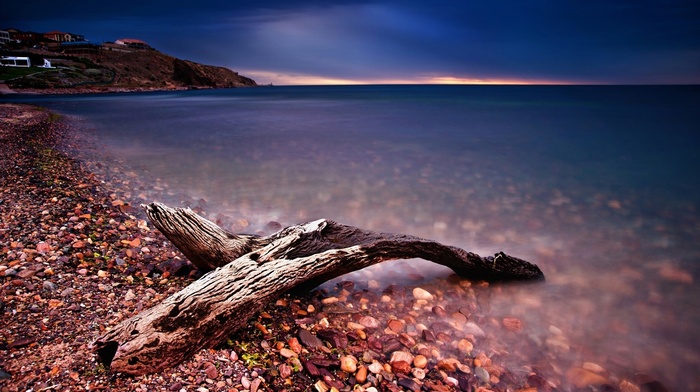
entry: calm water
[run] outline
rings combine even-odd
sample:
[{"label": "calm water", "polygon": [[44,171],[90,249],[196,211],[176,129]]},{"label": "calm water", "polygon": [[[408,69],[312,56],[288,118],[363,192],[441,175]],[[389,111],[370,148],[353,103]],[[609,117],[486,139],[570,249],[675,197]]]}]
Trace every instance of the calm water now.
[{"label": "calm water", "polygon": [[[83,119],[84,127],[104,145],[103,153],[127,161],[137,175],[160,179],[160,187],[167,187],[165,202],[179,204],[184,193],[206,201],[206,209],[220,215],[223,224],[232,230],[256,232],[271,220],[286,225],[323,217],[374,230],[408,233],[435,239],[482,254],[504,251],[540,265],[548,279],[539,285],[508,285],[493,290],[492,314],[503,316],[514,315],[525,321],[532,339],[548,339],[554,331],[562,331],[572,350],[547,354],[564,368],[592,361],[629,380],[637,372],[646,372],[676,390],[699,390],[700,350],[696,339],[700,324],[700,191],[700,87],[349,86],[343,87],[289,87],[97,96],[11,97],[12,101],[30,101]],[[428,278],[448,276],[449,272],[416,259],[409,264]],[[372,275],[371,271],[355,275],[359,280]]]}]

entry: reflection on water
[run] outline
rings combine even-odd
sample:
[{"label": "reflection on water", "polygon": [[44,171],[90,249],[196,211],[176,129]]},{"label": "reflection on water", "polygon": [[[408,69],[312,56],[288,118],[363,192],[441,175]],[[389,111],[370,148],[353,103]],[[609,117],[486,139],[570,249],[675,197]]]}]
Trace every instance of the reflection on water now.
[{"label": "reflection on water", "polygon": [[[502,334],[504,350],[519,352],[517,367],[545,360],[551,362],[551,375],[562,375],[567,369],[590,361],[627,380],[642,371],[678,390],[698,390],[700,355],[695,338],[700,319],[700,291],[695,283],[700,269],[700,223],[697,172],[700,116],[692,105],[700,98],[698,88],[646,87],[363,87],[285,88],[56,99],[45,104],[67,113],[83,116],[109,152],[128,162],[138,176],[158,178],[159,197],[172,204],[201,205],[228,230],[260,232],[269,221],[291,224],[323,217],[377,231],[402,232],[433,239],[485,255],[501,250],[540,265],[548,279],[540,284],[494,286],[490,292],[490,315],[495,320],[514,316],[523,321],[528,338],[521,342]],[[377,280],[381,289],[391,284],[447,285],[450,271],[419,260],[372,267],[343,278],[364,282]],[[131,196],[149,201],[152,190],[136,188]]]}]

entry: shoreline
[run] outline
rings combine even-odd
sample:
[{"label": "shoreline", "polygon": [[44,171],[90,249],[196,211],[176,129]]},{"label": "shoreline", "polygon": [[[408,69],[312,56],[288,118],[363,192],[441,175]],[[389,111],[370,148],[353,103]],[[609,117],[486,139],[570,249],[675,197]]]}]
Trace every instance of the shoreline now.
[{"label": "shoreline", "polygon": [[90,94],[110,94],[127,93],[150,92],[188,91],[197,90],[209,90],[220,89],[241,88],[260,87],[258,86],[220,87],[191,87],[149,88],[114,87],[98,86],[94,87],[62,88],[40,89],[12,89],[6,84],[0,82],[0,96],[6,95],[67,95]]},{"label": "shoreline", "polygon": [[[545,358],[546,352],[577,350],[561,335],[547,341],[546,349],[529,337],[529,326],[515,316],[491,313],[492,293],[510,290],[452,276],[427,282],[417,278],[414,284],[380,287],[376,272],[363,272],[359,279],[333,281],[304,296],[285,296],[267,306],[219,347],[201,350],[180,365],[158,374],[135,377],[113,374],[97,362],[89,344],[110,327],[155,304],[194,281],[199,274],[161,234],[150,228],[135,204],[152,200],[167,192],[167,185],[147,182],[140,174],[114,165],[104,177],[87,168],[108,163],[78,161],[75,156],[61,152],[61,147],[82,142],[70,136],[77,131],[60,116],[35,106],[0,103],[0,247],[0,281],[2,285],[0,339],[0,390],[89,390],[139,391],[156,390],[183,391],[329,390],[404,391],[507,390],[521,391],[581,389],[639,391],[642,384],[658,383],[651,378],[631,378],[629,374],[579,360],[567,354]],[[535,364],[522,353],[538,352],[543,357]]]}]

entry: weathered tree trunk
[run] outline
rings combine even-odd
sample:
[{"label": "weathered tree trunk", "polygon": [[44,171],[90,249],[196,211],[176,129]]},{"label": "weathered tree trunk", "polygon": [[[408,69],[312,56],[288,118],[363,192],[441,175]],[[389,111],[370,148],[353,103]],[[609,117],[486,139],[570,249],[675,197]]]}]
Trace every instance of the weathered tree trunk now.
[{"label": "weathered tree trunk", "polygon": [[326,220],[320,220],[289,227],[267,237],[231,234],[187,209],[172,209],[160,204],[151,204],[144,207],[149,219],[169,239],[201,270],[215,269],[156,306],[122,322],[97,340],[93,345],[100,359],[114,371],[137,375],[154,372],[176,365],[202,348],[215,346],[236,330],[244,326],[249,318],[269,301],[295,287],[313,287],[335,277],[387,260],[407,258],[421,258],[447,266],[462,276],[483,280],[544,279],[539,267],[524,261],[501,253],[485,258],[458,248],[411,236],[372,232]]}]

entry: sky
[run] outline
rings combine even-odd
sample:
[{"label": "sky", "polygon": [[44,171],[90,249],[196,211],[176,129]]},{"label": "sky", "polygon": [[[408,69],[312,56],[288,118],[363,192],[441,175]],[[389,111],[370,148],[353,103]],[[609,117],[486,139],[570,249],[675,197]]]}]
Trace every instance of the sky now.
[{"label": "sky", "polygon": [[696,0],[453,0],[380,0],[366,1],[334,0],[312,1],[274,0],[188,1],[176,0],[93,2],[31,0],[5,2],[0,10],[0,27],[41,32],[56,30],[81,34],[92,42],[114,41],[121,38],[139,38],[162,52],[187,60],[230,68],[263,84],[287,85],[318,84],[470,83],[499,84],[700,84],[700,1]]}]

